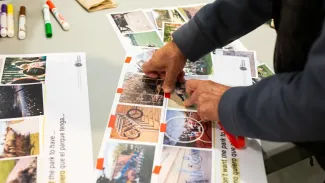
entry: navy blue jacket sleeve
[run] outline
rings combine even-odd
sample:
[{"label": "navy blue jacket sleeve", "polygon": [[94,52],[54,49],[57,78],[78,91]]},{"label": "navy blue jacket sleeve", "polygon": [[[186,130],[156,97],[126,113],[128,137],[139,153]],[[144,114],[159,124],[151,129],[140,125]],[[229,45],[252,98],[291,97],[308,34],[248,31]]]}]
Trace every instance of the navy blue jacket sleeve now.
[{"label": "navy blue jacket sleeve", "polygon": [[297,72],[277,74],[268,78],[263,79],[255,85],[247,87],[236,87],[232,88],[225,93],[221,99],[219,106],[219,113],[222,124],[227,131],[235,135],[263,139],[263,140],[280,141],[300,142],[325,140],[325,63],[325,27],[323,27],[322,33],[313,45],[309,54],[307,64],[302,72]]},{"label": "navy blue jacket sleeve", "polygon": [[226,45],[253,30],[267,21],[272,17],[272,0],[217,0],[203,7],[190,21],[173,33],[173,40],[187,58],[191,61],[195,61],[215,49]]}]

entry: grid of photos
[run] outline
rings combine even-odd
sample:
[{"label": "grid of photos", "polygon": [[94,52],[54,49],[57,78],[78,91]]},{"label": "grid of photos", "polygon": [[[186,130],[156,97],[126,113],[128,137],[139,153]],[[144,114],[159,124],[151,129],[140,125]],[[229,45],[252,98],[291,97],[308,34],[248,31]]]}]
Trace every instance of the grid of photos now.
[{"label": "grid of photos", "polygon": [[[159,9],[155,9],[145,12],[141,10],[110,14],[108,16],[117,33],[122,36],[122,42],[137,47],[141,47],[141,51],[133,55],[131,61],[125,64],[126,69],[121,75],[116,101],[116,105],[113,109],[109,123],[109,129],[107,136],[104,140],[99,158],[104,160],[97,170],[97,182],[130,182],[151,183],[155,166],[159,164],[163,167],[160,171],[159,182],[204,182],[208,183],[212,181],[212,147],[214,142],[213,133],[214,123],[202,121],[196,111],[196,106],[184,107],[183,103],[188,97],[185,90],[185,84],[177,83],[176,90],[167,97],[162,88],[164,80],[157,78],[148,78],[142,71],[142,65],[152,58],[155,51],[165,43],[171,41],[173,32],[175,31],[195,15],[202,5],[196,5],[187,7]],[[213,74],[212,55],[211,53],[194,62],[187,62],[184,69],[185,75],[197,80]],[[161,35],[155,34],[161,29]],[[166,129],[162,131],[164,124]]]},{"label": "grid of photos", "polygon": [[45,79],[46,63],[47,57],[42,55],[40,56],[2,56],[0,59],[0,173],[0,183],[10,183],[37,182],[37,158],[40,153],[40,131],[41,119],[40,117],[44,115],[43,86]]},{"label": "grid of photos", "polygon": [[[195,106],[186,107],[182,104],[188,98],[185,87],[185,83],[176,83],[175,90],[168,94],[163,91],[163,80],[159,78],[148,78],[142,71],[143,64],[152,58],[156,50],[172,40],[172,34],[200,11],[204,4],[189,6],[143,10],[109,14],[108,18],[119,36],[124,47],[131,46],[126,48],[127,52],[131,53],[131,59],[125,63],[119,84],[113,110],[109,121],[107,133],[99,157],[104,162],[98,161],[97,172],[97,183],[112,182],[131,182],[148,183],[152,182],[180,183],[184,182],[191,183],[206,183],[215,182],[213,163],[213,148],[217,142],[215,136],[217,132],[215,123],[210,121],[206,122],[200,119]],[[268,66],[261,65],[257,68],[256,52],[250,51],[236,51],[246,49],[239,47],[236,42],[228,45],[222,50],[216,50],[193,62],[188,61],[184,67],[185,79],[197,79],[202,80],[219,79],[235,86],[248,85],[253,81],[269,75]],[[154,173],[157,165],[161,167],[159,175]],[[213,61],[219,65],[213,65]]]}]

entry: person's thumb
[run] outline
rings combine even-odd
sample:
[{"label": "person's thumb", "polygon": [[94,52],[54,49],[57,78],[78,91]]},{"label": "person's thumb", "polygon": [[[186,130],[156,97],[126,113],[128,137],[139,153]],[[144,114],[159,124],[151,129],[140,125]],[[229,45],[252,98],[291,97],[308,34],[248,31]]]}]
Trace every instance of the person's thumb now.
[{"label": "person's thumb", "polygon": [[166,77],[164,81],[163,88],[164,92],[166,93],[170,93],[174,90],[175,84],[176,83],[178,78],[179,72],[175,71],[177,72],[169,71],[167,71],[166,73]]}]

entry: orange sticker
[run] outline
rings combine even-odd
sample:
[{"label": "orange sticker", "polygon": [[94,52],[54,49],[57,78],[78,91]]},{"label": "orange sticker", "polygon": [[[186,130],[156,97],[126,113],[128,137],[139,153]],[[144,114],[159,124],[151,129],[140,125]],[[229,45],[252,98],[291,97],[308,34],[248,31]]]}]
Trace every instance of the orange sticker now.
[{"label": "orange sticker", "polygon": [[153,173],[158,174],[160,173],[161,167],[162,166],[155,166],[154,171],[153,169]]},{"label": "orange sticker", "polygon": [[170,99],[170,93],[165,93],[165,98],[166,98]]},{"label": "orange sticker", "polygon": [[114,128],[116,119],[116,116],[115,115],[111,115],[108,126],[108,128]]},{"label": "orange sticker", "polygon": [[117,91],[117,93],[121,94],[123,92],[123,88],[118,88]]},{"label": "orange sticker", "polygon": [[104,158],[100,158],[98,159],[97,160],[96,169],[100,170],[104,170],[103,169]]},{"label": "orange sticker", "polygon": [[130,62],[132,59],[132,57],[128,57],[125,59],[125,63],[130,63]]},{"label": "orange sticker", "polygon": [[162,123],[160,126],[160,132],[166,132],[166,123]]}]

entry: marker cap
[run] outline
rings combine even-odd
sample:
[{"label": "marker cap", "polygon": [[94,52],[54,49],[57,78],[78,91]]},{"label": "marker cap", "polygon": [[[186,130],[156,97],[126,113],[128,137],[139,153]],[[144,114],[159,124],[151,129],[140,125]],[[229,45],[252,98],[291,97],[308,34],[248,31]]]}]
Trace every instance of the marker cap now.
[{"label": "marker cap", "polygon": [[25,6],[21,6],[20,9],[20,15],[26,15],[26,10]]},{"label": "marker cap", "polygon": [[13,14],[14,9],[12,4],[8,4],[7,8],[8,7],[7,11],[8,9],[8,14]]},{"label": "marker cap", "polygon": [[47,38],[51,38],[52,36],[52,28],[50,23],[46,23],[45,26],[46,36]]},{"label": "marker cap", "polygon": [[49,6],[50,10],[51,10],[56,7],[55,6],[52,2],[53,1],[47,0],[46,4]]},{"label": "marker cap", "polygon": [[1,9],[1,14],[3,12],[7,13],[7,5],[6,4],[2,4]]}]

